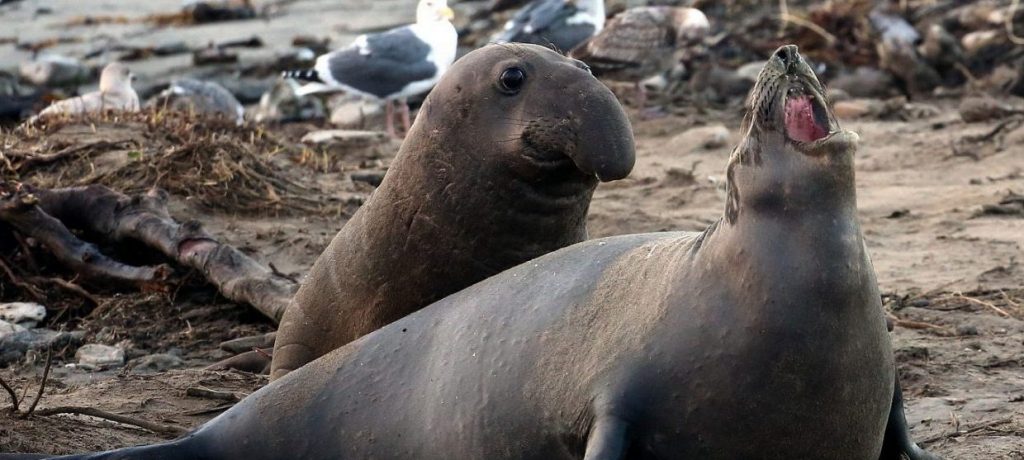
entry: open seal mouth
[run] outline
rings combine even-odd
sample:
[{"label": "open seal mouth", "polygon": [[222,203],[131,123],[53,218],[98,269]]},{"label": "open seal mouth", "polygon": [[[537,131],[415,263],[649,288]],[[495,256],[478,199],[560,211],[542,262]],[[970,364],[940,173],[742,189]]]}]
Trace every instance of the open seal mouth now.
[{"label": "open seal mouth", "polygon": [[784,110],[784,121],[785,133],[790,140],[800,143],[808,143],[818,141],[826,138],[834,132],[827,107],[821,96],[813,91],[807,91],[803,85],[794,85],[788,90]]}]

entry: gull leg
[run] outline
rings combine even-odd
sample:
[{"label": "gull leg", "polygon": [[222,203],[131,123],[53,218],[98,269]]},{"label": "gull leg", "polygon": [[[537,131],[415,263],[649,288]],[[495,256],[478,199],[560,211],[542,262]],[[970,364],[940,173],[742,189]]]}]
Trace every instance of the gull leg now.
[{"label": "gull leg", "polygon": [[394,118],[394,112],[392,102],[391,100],[385,100],[385,130],[388,135],[392,137],[397,137],[395,132],[393,120]]},{"label": "gull leg", "polygon": [[411,128],[411,124],[410,109],[407,100],[403,98],[400,102],[402,111],[401,111],[404,134],[407,135]]}]

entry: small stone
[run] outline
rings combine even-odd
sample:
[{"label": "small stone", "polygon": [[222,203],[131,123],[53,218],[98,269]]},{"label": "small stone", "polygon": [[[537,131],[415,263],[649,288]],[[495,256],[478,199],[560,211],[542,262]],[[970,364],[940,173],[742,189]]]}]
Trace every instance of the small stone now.
[{"label": "small stone", "polygon": [[125,363],[125,351],[117,347],[100,344],[86,344],[79,348],[75,355],[77,361],[79,365],[96,367],[119,366]]},{"label": "small stone", "polygon": [[13,302],[9,303],[0,304],[0,319],[7,322],[17,324],[29,329],[34,328],[36,324],[44,319],[46,315],[46,311],[45,307],[36,303],[26,302]]},{"label": "small stone", "polygon": [[82,343],[85,333],[84,331],[60,332],[44,329],[31,329],[0,336],[0,366],[5,366],[20,360],[28,351],[39,351],[51,348],[58,349],[67,346],[76,346]]},{"label": "small stone", "polygon": [[366,100],[359,98],[351,98],[347,97],[342,100],[332,109],[330,121],[333,126],[344,129],[372,129],[384,126],[385,111],[383,105],[374,101]]},{"label": "small stone", "polygon": [[718,124],[716,125],[704,126],[691,128],[676,136],[670,142],[671,145],[676,145],[682,148],[687,148],[691,151],[698,148],[709,149],[715,149],[727,145],[730,135],[729,130],[723,125]]},{"label": "small stone", "polygon": [[180,357],[169,354],[161,353],[144,356],[131,360],[129,363],[132,369],[136,371],[143,371],[162,372],[171,369],[180,368],[185,366],[184,362]]},{"label": "small stone", "polygon": [[981,49],[995,43],[1000,42],[1003,38],[1004,32],[999,30],[983,30],[981,31],[976,31],[965,34],[961,39],[961,45],[968,55],[972,55]]},{"label": "small stone", "polygon": [[874,108],[869,101],[864,99],[855,99],[851,100],[839,101],[833,105],[833,112],[837,118],[844,119],[855,119],[865,117],[874,113]]},{"label": "small stone", "polygon": [[909,306],[919,308],[924,308],[929,306],[932,302],[927,298],[917,298],[909,302]]},{"label": "small stone", "polygon": [[20,325],[0,320],[0,339],[8,335],[20,332],[27,330]]},{"label": "small stone", "polygon": [[979,335],[979,331],[977,326],[971,325],[960,325],[956,327],[956,334],[959,336],[975,336]]},{"label": "small stone", "polygon": [[19,69],[21,77],[35,85],[51,87],[61,87],[76,86],[88,80],[90,72],[85,66],[75,59],[58,55],[46,55],[35,61],[22,63]]}]

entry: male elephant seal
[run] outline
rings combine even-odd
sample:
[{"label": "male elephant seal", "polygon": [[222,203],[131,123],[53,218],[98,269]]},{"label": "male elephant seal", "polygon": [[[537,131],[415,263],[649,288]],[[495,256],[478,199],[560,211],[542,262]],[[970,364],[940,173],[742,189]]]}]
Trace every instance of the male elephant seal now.
[{"label": "male elephant seal", "polygon": [[625,178],[634,164],[634,145],[629,121],[612,93],[592,76],[584,64],[535,45],[495,45],[470,53],[455,64],[429,96],[382,185],[343,228],[315,264],[280,322],[271,368],[272,380],[437,300],[517,264],[586,239],[585,218],[597,181]]},{"label": "male elephant seal", "polygon": [[268,385],[190,435],[165,444],[115,451],[95,458],[192,458],[225,459],[300,458],[531,459],[880,459],[895,459],[901,450],[915,458],[928,458],[907,439],[887,430],[894,417],[894,366],[875,278],[857,219],[852,157],[858,136],[840,130],[823,102],[822,87],[793,46],[779,49],[764,68],[751,98],[746,137],[733,154],[728,168],[729,196],[724,217],[704,231],[632,235],[587,241],[514,267],[364,337]]}]

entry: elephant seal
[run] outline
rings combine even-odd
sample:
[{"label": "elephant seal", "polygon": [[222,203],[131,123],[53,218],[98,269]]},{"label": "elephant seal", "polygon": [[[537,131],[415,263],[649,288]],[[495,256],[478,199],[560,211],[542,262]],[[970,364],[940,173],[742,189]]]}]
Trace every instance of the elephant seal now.
[{"label": "elephant seal", "polygon": [[188,436],[163,444],[116,451],[88,458],[152,458],[261,459],[265,458],[570,459],[600,460],[629,458],[772,459],[814,458],[876,460],[895,439],[888,434],[895,402],[893,357],[873,270],[857,220],[853,160],[857,134],[840,130],[825,104],[821,85],[792,45],[779,49],[766,65],[750,99],[745,140],[734,150],[727,171],[729,193],[724,216],[701,233],[677,232],[619,236],[580,243],[515,267],[453,295],[339,349],[261,389]]},{"label": "elephant seal", "polygon": [[586,239],[585,217],[597,182],[625,178],[634,164],[634,142],[627,117],[611,91],[592,76],[584,65],[538,45],[494,45],[469,53],[450,69],[425,101],[417,120],[380,187],[346,224],[315,263],[309,275],[283,316],[275,343],[270,375],[273,380],[339,347],[476,282],[522,262]]}]

